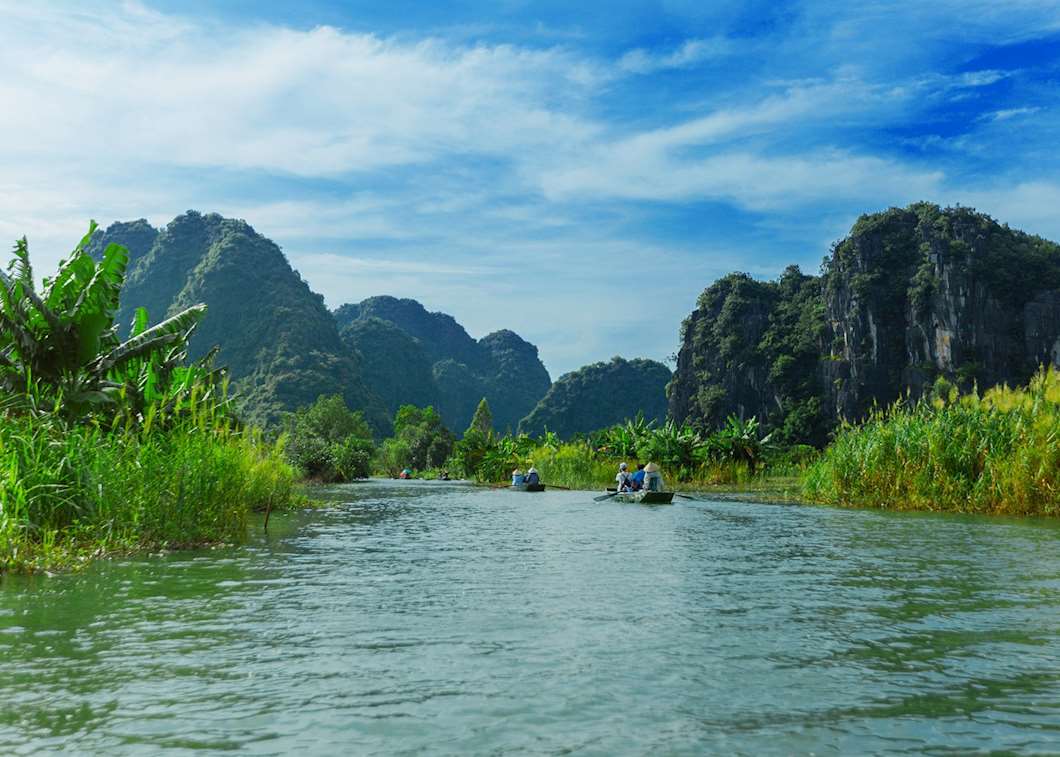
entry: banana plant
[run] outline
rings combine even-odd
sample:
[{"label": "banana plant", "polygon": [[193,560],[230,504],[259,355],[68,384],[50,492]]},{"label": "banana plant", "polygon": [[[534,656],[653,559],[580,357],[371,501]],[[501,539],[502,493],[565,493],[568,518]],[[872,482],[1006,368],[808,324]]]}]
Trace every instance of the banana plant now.
[{"label": "banana plant", "polygon": [[760,428],[758,419],[754,417],[744,420],[731,414],[723,427],[708,438],[705,449],[710,456],[716,459],[725,459],[746,464],[750,473],[754,474],[765,450],[770,446],[772,434],[760,438]]},{"label": "banana plant", "polygon": [[177,369],[186,357],[187,341],[206,311],[205,305],[196,305],[148,328],[146,311],[138,310],[132,337],[121,342],[115,321],[128,260],[126,248],[110,243],[97,263],[85,249],[97,227],[94,221],[69,258],[61,261],[56,277],[44,279],[41,292],[36,289],[26,238],[19,239],[6,272],[0,271],[0,388],[15,393],[47,392],[63,416],[76,417],[104,409],[115,411],[125,399],[141,397],[144,402],[156,400],[175,382],[179,385],[215,376],[206,364]]}]

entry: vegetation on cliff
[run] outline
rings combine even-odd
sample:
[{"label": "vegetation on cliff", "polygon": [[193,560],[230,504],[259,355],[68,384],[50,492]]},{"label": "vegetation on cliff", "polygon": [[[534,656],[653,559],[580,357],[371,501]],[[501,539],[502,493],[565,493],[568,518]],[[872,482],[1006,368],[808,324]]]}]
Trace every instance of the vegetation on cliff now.
[{"label": "vegetation on cliff", "polygon": [[914,398],[925,395],[940,376],[964,388],[1025,383],[1041,363],[1060,363],[1060,245],[1014,230],[967,208],[941,208],[924,202],[909,207],[863,216],[824,261],[821,276],[809,276],[790,266],[777,282],[760,282],[744,274],[732,274],[709,286],[682,327],[678,366],[668,390],[670,417],[703,430],[716,427],[726,416],[756,417],[782,441],[824,445],[840,421],[862,419],[874,405],[885,405],[908,393]]},{"label": "vegetation on cliff", "polygon": [[475,341],[451,315],[428,311],[416,300],[382,296],[366,299],[360,303],[343,305],[333,312],[346,345],[358,355],[366,382],[385,402],[389,411],[394,413],[402,404],[433,405],[451,428],[463,428],[468,424],[481,398],[486,397],[495,409],[494,421],[498,428],[513,428],[547,391],[551,382],[534,346],[507,329],[495,332]]},{"label": "vegetation on cliff", "polygon": [[46,567],[80,554],[242,538],[249,509],[285,504],[291,500],[294,472],[282,459],[281,447],[238,425],[229,414],[224,372],[212,368],[212,355],[187,365],[188,341],[206,310],[196,304],[149,328],[146,311],[137,309],[131,333],[123,342],[115,322],[129,255],[124,248],[110,242],[99,253],[98,263],[87,250],[92,230],[38,293],[24,239],[19,242],[7,274],[0,274],[0,383],[6,392],[0,406],[0,570]]},{"label": "vegetation on cliff", "polygon": [[639,416],[649,421],[661,423],[667,417],[666,386],[672,375],[669,369],[660,363],[644,359],[627,360],[616,356],[611,361],[595,363],[563,376],[553,384],[546,395],[519,424],[519,432],[537,435],[549,429],[565,439],[577,434],[586,434]]},{"label": "vegetation on cliff", "polygon": [[363,411],[371,424],[380,432],[389,431],[389,417],[382,404],[365,386],[355,358],[340,340],[337,327],[322,300],[291,267],[278,246],[256,232],[246,222],[190,211],[174,219],[152,238],[142,222],[112,225],[93,246],[94,250],[107,241],[147,248],[131,264],[117,319],[123,328],[131,322],[134,305],[142,305],[155,317],[163,317],[196,302],[206,303],[211,314],[203,321],[189,348],[193,359],[219,346],[218,361],[229,366],[233,394],[245,421],[274,424],[287,412],[312,403],[321,395],[341,394],[349,406]]}]

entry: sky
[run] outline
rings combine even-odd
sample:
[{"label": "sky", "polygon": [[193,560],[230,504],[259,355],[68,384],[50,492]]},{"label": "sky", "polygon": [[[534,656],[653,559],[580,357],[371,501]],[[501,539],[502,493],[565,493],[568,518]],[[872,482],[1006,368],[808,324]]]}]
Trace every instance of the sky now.
[{"label": "sky", "polygon": [[552,377],[613,355],[667,360],[678,348],[679,326],[709,283],[734,269],[770,279],[794,262],[811,273],[859,215],[922,200],[975,207],[1017,228],[1060,241],[1060,1],[792,2],[454,0],[450,2],[298,2],[175,0],[129,2],[0,0],[0,240],[27,236],[38,274],[52,269],[88,226],[144,217],[159,227],[189,208],[240,218],[280,244],[291,263],[331,307],[380,294],[411,297],[457,318],[475,337],[507,327],[536,344]]}]

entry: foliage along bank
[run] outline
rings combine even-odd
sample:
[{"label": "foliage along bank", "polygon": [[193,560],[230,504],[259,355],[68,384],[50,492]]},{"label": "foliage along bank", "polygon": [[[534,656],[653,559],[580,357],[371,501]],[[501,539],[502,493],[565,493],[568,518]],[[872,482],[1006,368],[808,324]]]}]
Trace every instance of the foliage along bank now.
[{"label": "foliage along bank", "polygon": [[242,539],[250,510],[288,505],[294,500],[295,470],[282,459],[282,442],[266,442],[258,431],[242,427],[230,412],[225,371],[214,368],[212,352],[188,364],[188,341],[206,312],[202,305],[191,306],[150,327],[146,311],[136,309],[127,339],[120,338],[116,317],[128,262],[128,250],[109,243],[95,260],[87,249],[95,225],[38,293],[25,238],[19,241],[6,273],[0,273],[0,532],[0,572],[66,565],[88,555]]},{"label": "foliage along bank", "polygon": [[822,457],[806,474],[803,490],[808,499],[831,504],[908,509],[1016,515],[1060,515],[1060,371],[1051,368],[1040,371],[1025,388],[994,387],[981,395],[975,390],[960,397],[953,386],[941,380],[932,394],[910,407],[901,403],[873,412],[863,424],[843,426]]}]

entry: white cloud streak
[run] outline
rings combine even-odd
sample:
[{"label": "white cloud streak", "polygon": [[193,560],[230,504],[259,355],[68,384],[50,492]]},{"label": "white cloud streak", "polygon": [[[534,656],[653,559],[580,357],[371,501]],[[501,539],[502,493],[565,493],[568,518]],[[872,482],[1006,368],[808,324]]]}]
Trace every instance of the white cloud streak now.
[{"label": "white cloud streak", "polygon": [[657,52],[642,48],[636,48],[628,51],[618,60],[618,66],[622,71],[635,74],[650,74],[661,70],[689,68],[710,59],[720,58],[732,52],[734,44],[722,36],[709,39],[688,39],[675,49],[667,52]]}]

